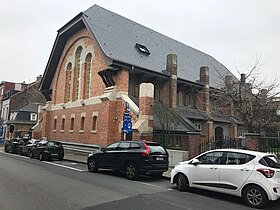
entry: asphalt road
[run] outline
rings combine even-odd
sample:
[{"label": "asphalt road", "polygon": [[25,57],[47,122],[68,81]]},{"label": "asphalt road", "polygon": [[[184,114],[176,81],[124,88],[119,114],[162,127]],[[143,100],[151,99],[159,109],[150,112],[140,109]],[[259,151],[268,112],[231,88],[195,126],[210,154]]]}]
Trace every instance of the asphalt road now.
[{"label": "asphalt road", "polygon": [[[56,209],[60,210],[69,209],[77,209],[98,210],[104,209],[141,210],[145,209],[176,210],[197,210],[201,209],[214,210],[220,209],[235,210],[252,209],[243,204],[241,199],[216,193],[194,190],[185,193],[179,192],[165,179],[152,179],[149,177],[141,177],[139,181],[129,181],[121,174],[110,171],[103,171],[99,173],[89,173],[85,164],[78,163],[67,161],[53,161],[49,162],[45,161],[41,162],[36,159],[30,159],[27,157],[5,153],[0,149],[0,210],[9,210]],[[267,209],[280,209],[280,200],[269,205]]]}]

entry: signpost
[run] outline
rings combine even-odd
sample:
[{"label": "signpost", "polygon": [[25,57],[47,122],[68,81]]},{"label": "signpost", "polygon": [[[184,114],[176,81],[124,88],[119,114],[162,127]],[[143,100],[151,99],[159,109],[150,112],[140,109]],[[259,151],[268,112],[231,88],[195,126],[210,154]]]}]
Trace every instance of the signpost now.
[{"label": "signpost", "polygon": [[132,120],[130,115],[130,111],[128,102],[125,102],[125,110],[123,114],[123,126],[122,130],[124,135],[124,140],[131,140],[132,138]]}]

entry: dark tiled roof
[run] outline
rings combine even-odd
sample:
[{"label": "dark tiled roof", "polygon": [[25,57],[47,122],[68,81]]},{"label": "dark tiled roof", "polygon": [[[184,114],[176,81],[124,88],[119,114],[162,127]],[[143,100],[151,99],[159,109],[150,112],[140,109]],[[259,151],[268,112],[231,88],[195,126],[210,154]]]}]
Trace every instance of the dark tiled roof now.
[{"label": "dark tiled roof", "polygon": [[[220,75],[224,76],[229,75],[234,76],[226,67],[209,55],[184,44],[146,27],[119,15],[105,9],[96,5],[94,5],[84,12],[86,22],[97,40],[101,48],[106,55],[114,60],[133,65],[160,73],[166,69],[166,56],[169,54],[177,54],[178,58],[178,78],[184,79],[193,82],[197,82],[199,79],[199,70],[201,66],[209,66],[209,72],[210,86],[215,87],[221,87],[218,85],[225,85]],[[149,50],[150,54],[148,55],[142,53],[134,46],[138,43],[145,46]],[[196,33],[194,30],[190,33]]]},{"label": "dark tiled roof", "polygon": [[38,111],[38,106],[43,105],[39,103],[34,103],[32,104],[28,104],[20,108],[13,110],[11,111],[14,112],[32,112],[37,113]]},{"label": "dark tiled roof", "polygon": [[178,112],[183,119],[188,119],[192,120],[192,119],[205,121],[206,120],[211,120],[215,122],[226,123],[232,123],[243,124],[241,121],[233,117],[221,114],[213,113],[209,113],[201,112],[196,109],[191,108],[183,106],[178,106],[177,108]]},{"label": "dark tiled roof", "polygon": [[[233,74],[223,65],[211,56],[175,40],[155,31],[137,23],[103,8],[97,5],[94,5],[84,12],[80,13],[60,29],[56,38],[40,87],[42,91],[49,89],[61,55],[63,51],[66,40],[74,33],[86,26],[93,37],[98,42],[101,49],[109,60],[130,65],[151,71],[156,73],[167,74],[162,71],[166,70],[166,56],[169,54],[177,54],[178,58],[178,78],[196,83],[199,79],[199,70],[201,66],[209,66],[209,72],[210,86],[217,88],[224,84],[222,77],[230,75],[237,80]],[[136,44],[144,45],[149,50],[150,54],[142,53],[137,49]],[[196,33],[194,30],[190,33]]]}]

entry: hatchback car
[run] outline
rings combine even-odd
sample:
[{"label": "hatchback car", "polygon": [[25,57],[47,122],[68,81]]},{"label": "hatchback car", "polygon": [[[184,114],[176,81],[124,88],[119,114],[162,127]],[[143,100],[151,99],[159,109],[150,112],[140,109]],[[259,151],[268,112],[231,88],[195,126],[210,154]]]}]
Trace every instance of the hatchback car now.
[{"label": "hatchback car", "polygon": [[118,171],[124,172],[128,179],[137,179],[140,174],[146,174],[158,177],[161,177],[163,173],[168,170],[168,155],[167,151],[163,147],[158,144],[154,142],[140,141],[119,141],[109,145],[105,148],[98,150],[91,154],[90,153],[87,160],[88,170],[91,172],[97,172],[99,168],[108,169],[112,169]]},{"label": "hatchback car", "polygon": [[26,139],[17,138],[13,138],[15,139],[10,139],[5,141],[4,150],[5,152],[18,153],[19,151],[20,146],[24,144],[25,142],[24,140]]},{"label": "hatchback car", "polygon": [[40,161],[52,159],[56,159],[63,160],[64,156],[64,150],[63,146],[60,142],[54,141],[48,141],[44,140],[39,142],[34,146],[32,148],[29,155],[30,158],[38,158]]},{"label": "hatchback car", "polygon": [[175,166],[171,173],[171,183],[176,184],[178,190],[183,191],[187,190],[190,187],[204,189],[233,195],[242,197],[249,206],[256,208],[263,208],[269,200],[277,200],[280,196],[280,165],[279,161],[275,155],[252,151],[232,149],[220,149],[206,152],[188,161],[182,162]]},{"label": "hatchback car", "polygon": [[18,153],[22,155],[25,155],[30,156],[31,149],[39,142],[41,141],[36,139],[35,139],[31,139],[27,141],[24,144],[19,147],[19,151]]}]

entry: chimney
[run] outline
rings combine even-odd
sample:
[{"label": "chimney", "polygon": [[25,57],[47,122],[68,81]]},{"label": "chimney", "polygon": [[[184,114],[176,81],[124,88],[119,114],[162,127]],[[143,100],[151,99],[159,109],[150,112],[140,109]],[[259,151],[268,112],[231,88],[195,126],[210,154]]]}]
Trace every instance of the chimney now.
[{"label": "chimney", "polygon": [[209,112],[209,102],[210,104],[209,99],[209,67],[205,66],[202,66],[200,69],[200,81],[204,84],[202,96],[203,110],[203,111],[208,112]]},{"label": "chimney", "polygon": [[171,76],[170,75],[169,86],[169,106],[172,108],[176,108],[177,104],[177,55],[175,54],[169,54],[167,55],[167,59],[166,68],[168,72],[169,72]]},{"label": "chimney", "polygon": [[241,76],[241,84],[243,84],[244,86],[246,78],[246,74],[242,73]]}]

